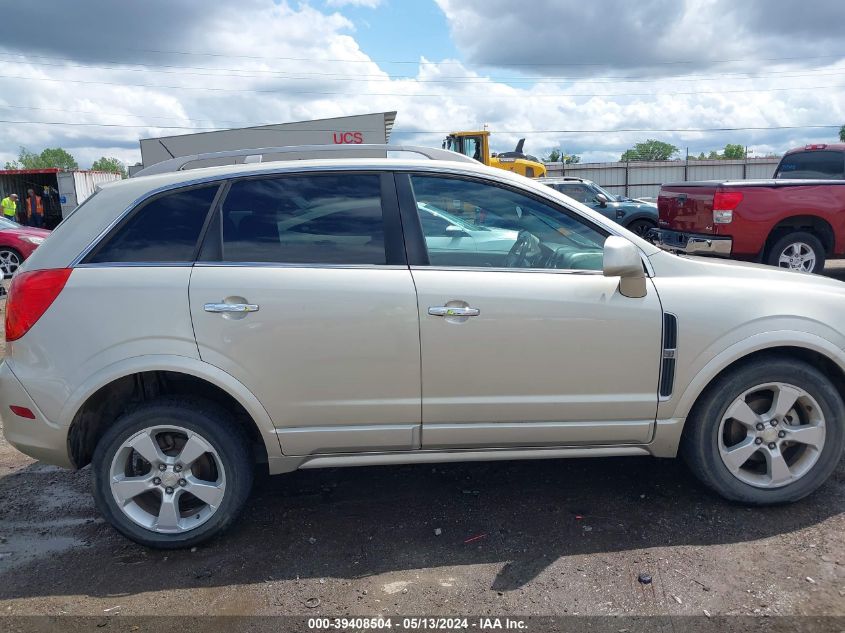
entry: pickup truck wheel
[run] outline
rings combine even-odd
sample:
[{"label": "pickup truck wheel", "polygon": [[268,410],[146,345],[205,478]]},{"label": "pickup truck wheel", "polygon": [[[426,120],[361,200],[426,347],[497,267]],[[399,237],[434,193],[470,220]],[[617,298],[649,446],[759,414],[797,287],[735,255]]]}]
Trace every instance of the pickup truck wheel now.
[{"label": "pickup truck wheel", "polygon": [[204,400],[167,397],[142,405],[119,418],[106,432],[97,445],[92,460],[95,501],[102,514],[123,535],[145,546],[164,549],[189,547],[209,539],[226,529],[235,519],[244,505],[252,485],[253,469],[247,437],[225,411]]},{"label": "pickup truck wheel", "polygon": [[779,238],[771,247],[767,262],[770,265],[803,272],[818,273],[823,271],[825,263],[825,249],[821,242],[815,235],[805,232],[794,232]]},{"label": "pickup truck wheel", "polygon": [[796,501],[816,490],[835,471],[845,446],[845,406],[840,395],[830,380],[814,367],[802,362],[773,357],[767,357],[733,370],[720,377],[709,387],[688,418],[681,446],[682,453],[694,474],[706,485],[727,499],[755,505],[779,504]]}]

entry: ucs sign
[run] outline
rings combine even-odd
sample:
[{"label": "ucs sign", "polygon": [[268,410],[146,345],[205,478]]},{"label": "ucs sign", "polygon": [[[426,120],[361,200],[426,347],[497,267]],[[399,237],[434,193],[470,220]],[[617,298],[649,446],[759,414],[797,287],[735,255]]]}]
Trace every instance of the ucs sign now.
[{"label": "ucs sign", "polygon": [[363,144],[363,137],[362,132],[335,132],[333,135],[333,140],[335,144]]}]

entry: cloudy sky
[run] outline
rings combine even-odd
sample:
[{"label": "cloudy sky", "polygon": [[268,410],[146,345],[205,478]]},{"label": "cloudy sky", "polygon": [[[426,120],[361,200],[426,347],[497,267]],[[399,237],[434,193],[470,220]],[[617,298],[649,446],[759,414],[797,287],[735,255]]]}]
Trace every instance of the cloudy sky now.
[{"label": "cloudy sky", "polygon": [[522,3],[511,0],[148,0],[140,2],[42,0],[26,3],[3,0],[0,79],[0,164],[15,157],[21,145],[35,151],[57,146],[70,150],[85,169],[102,154],[133,163],[139,160],[138,138],[390,110],[399,111],[392,142],[438,145],[448,130],[490,127],[494,150],[510,149],[524,135],[528,152],[544,154],[556,147],[590,161],[616,160],[624,149],[647,138],[659,138],[697,154],[740,142],[758,156],[806,143],[837,140],[837,126],[845,123],[845,2],[838,0],[537,0]]}]

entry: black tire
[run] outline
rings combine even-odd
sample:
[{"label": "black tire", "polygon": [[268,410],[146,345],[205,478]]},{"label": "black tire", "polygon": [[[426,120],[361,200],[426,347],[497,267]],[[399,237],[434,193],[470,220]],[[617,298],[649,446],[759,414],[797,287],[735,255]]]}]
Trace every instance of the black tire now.
[{"label": "black tire", "polygon": [[[729,371],[718,378],[707,388],[688,417],[681,442],[681,453],[694,475],[708,487],[727,499],[753,505],[770,505],[794,502],[812,493],[824,483],[837,467],[845,447],[845,404],[832,382],[816,368],[804,362],[776,356],[765,356]],[[720,423],[731,403],[744,392],[757,386],[768,382],[783,382],[805,390],[817,402],[825,417],[825,443],[817,460],[810,470],[795,481],[778,488],[759,488],[742,481],[733,475],[721,459],[718,448]]]},{"label": "black tire", "polygon": [[826,257],[825,249],[818,237],[811,233],[801,231],[784,234],[774,242],[768,252],[766,263],[771,266],[780,267],[779,259],[781,254],[790,244],[805,244],[812,250],[815,257],[815,263],[812,270],[806,271],[813,273],[821,273],[824,269]]},{"label": "black tire", "polygon": [[[252,488],[254,464],[251,457],[249,441],[244,432],[225,410],[205,400],[182,397],[164,397],[142,405],[123,415],[106,431],[98,443],[92,458],[93,480],[93,493],[97,507],[109,523],[123,535],[144,546],[160,549],[174,549],[191,547],[217,536],[230,526],[242,510]],[[137,432],[159,425],[171,425],[188,429],[198,434],[215,449],[225,471],[226,485],[223,499],[212,515],[199,527],[184,532],[169,534],[159,533],[137,524],[123,513],[113,495],[109,484],[111,463],[123,443]]]},{"label": "black tire", "polygon": [[626,228],[640,237],[644,239],[648,239],[648,235],[650,231],[657,228],[656,222],[646,219],[638,219],[629,223]]}]

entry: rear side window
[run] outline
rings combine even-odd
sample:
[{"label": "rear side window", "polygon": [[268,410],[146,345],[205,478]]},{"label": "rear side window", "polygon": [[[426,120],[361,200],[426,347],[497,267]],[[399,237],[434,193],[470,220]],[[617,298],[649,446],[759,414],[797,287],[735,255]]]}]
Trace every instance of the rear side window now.
[{"label": "rear side window", "polygon": [[239,181],[232,185],[223,205],[222,215],[223,261],[236,262],[310,263],[319,264],[386,264],[385,236],[379,175],[373,174],[329,174],[323,175],[292,176]]},{"label": "rear side window", "polygon": [[192,262],[201,231],[219,186],[214,185],[169,193],[155,198],[138,209],[87,259],[87,263],[139,263],[152,262],[183,263]]},{"label": "rear side window", "polygon": [[831,151],[813,151],[798,152],[784,156],[778,168],[774,178],[783,179],[845,179],[845,152]]}]

